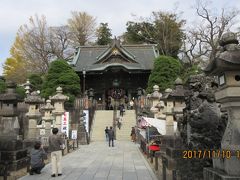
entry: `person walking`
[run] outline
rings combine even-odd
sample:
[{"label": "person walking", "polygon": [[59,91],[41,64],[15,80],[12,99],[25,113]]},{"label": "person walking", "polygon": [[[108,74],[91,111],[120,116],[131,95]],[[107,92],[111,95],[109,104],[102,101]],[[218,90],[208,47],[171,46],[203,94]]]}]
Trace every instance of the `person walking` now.
[{"label": "person walking", "polygon": [[112,127],[112,125],[108,131],[109,143],[109,148],[111,143],[112,141],[112,147],[114,147],[114,131]]},{"label": "person walking", "polygon": [[117,126],[119,129],[120,130],[121,129],[121,125],[122,125],[120,121],[120,118],[117,118]]},{"label": "person walking", "polygon": [[136,134],[135,129],[136,128],[132,127],[131,134],[130,134],[132,142],[136,142]]},{"label": "person walking", "polygon": [[37,174],[41,174],[41,171],[45,165],[44,160],[45,159],[47,158],[47,155],[43,148],[42,144],[40,143],[42,142],[36,142],[33,149],[32,148],[30,155],[31,153],[31,159],[30,163],[31,165],[31,169],[29,174],[32,175],[35,173]]},{"label": "person walking", "polygon": [[124,105],[122,103],[119,108],[120,108],[120,116],[122,116],[123,118],[124,110]]},{"label": "person walking", "polygon": [[61,176],[62,174],[62,168],[61,164],[62,154],[62,149],[64,145],[63,140],[58,134],[58,128],[53,128],[52,131],[52,135],[49,136],[49,150],[51,153],[52,172],[52,177],[56,177],[56,175]]},{"label": "person walking", "polygon": [[104,131],[105,131],[106,142],[107,140],[108,142],[109,137],[108,136],[108,132],[109,130],[107,125]]},{"label": "person walking", "polygon": [[130,109],[133,110],[134,103],[132,99],[129,104],[130,104]]}]

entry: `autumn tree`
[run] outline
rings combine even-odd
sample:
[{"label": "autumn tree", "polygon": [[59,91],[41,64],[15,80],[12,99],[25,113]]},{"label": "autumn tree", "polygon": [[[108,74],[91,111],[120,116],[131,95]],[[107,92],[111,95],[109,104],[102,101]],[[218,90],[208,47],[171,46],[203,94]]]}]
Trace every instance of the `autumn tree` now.
[{"label": "autumn tree", "polygon": [[96,26],[96,19],[90,15],[85,12],[80,12],[74,11],[72,12],[72,16],[69,20],[68,18],[68,26],[71,33],[71,39],[72,43],[76,46],[84,45],[88,42],[95,36]]},{"label": "autumn tree", "polygon": [[28,70],[28,66],[26,62],[19,51],[18,50],[21,45],[22,41],[20,37],[16,37],[15,41],[10,51],[10,53],[11,57],[7,58],[3,66],[3,74],[6,80],[16,82],[14,83],[20,84],[25,82],[27,77]]},{"label": "autumn tree", "polygon": [[123,36],[125,43],[150,43],[157,44],[160,54],[170,56],[177,57],[178,52],[182,45],[182,42],[184,35],[182,28],[185,23],[185,20],[180,19],[177,14],[173,13],[163,12],[153,12],[151,17],[149,18],[142,18],[140,22],[128,22],[127,25],[127,32],[125,32]]},{"label": "autumn tree", "polygon": [[63,59],[67,59],[73,51],[73,48],[70,46],[69,39],[70,34],[67,26],[53,27],[49,27],[46,20],[45,16],[41,16],[35,15],[34,17],[30,17],[29,24],[25,24],[20,27],[17,34],[17,39],[21,39],[16,42],[17,46],[13,45],[17,53],[28,66],[28,71],[31,73],[46,73],[49,67],[49,63],[54,59],[59,58]]},{"label": "autumn tree", "polygon": [[106,45],[110,43],[111,42],[111,38],[112,34],[111,35],[111,30],[108,26],[108,23],[100,23],[100,26],[98,27],[96,33],[97,31],[96,35],[97,33],[97,42],[95,42],[99,45]]},{"label": "autumn tree", "polygon": [[18,36],[22,39],[22,43],[19,47],[19,49],[18,49],[22,56],[29,65],[29,66],[33,68],[32,70],[33,72],[46,73],[49,67],[49,63],[51,58],[53,58],[53,54],[51,52],[51,47],[49,43],[49,33],[46,19],[43,15],[39,18],[36,14],[35,19],[34,17],[30,17],[29,21],[29,25],[25,24],[26,25],[21,26],[18,32]]}]

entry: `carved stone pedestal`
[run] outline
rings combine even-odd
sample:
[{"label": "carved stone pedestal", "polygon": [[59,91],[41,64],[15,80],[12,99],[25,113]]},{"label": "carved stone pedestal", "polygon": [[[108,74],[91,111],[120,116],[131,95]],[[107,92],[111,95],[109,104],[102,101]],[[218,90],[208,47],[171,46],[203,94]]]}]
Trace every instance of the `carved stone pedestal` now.
[{"label": "carved stone pedestal", "polygon": [[11,171],[15,171],[24,167],[26,167],[27,163],[28,163],[27,154],[27,149],[23,148],[23,144],[21,140],[0,139],[0,162],[5,162],[10,164],[9,169]]},{"label": "carved stone pedestal", "polygon": [[[205,70],[206,74],[217,76],[218,80],[219,87],[215,93],[216,100],[221,104],[221,108],[227,112],[228,116],[228,123],[224,134],[221,143],[221,150],[227,150],[231,152],[231,158],[213,159],[213,169],[208,168],[204,170],[204,179],[207,180],[232,179],[240,179],[240,162],[238,157],[238,152],[240,148],[240,84],[240,65],[239,61],[240,57],[240,46],[235,33],[228,32],[223,35],[220,44],[221,48],[216,57],[210,62]],[[237,152],[237,155],[232,152]]]},{"label": "carved stone pedestal", "polygon": [[78,140],[79,144],[84,145],[88,144],[88,138],[87,133],[83,124],[80,124],[78,128]]},{"label": "carved stone pedestal", "polygon": [[181,166],[179,163],[182,161],[183,161],[182,156],[183,149],[182,146],[182,142],[181,138],[177,137],[170,136],[166,138],[165,137],[166,143],[166,147],[165,154],[162,155],[162,170],[163,180],[173,180],[177,179],[177,172]]},{"label": "carved stone pedestal", "polygon": [[1,103],[0,112],[0,164],[5,163],[9,165],[9,169],[7,170],[17,170],[23,167],[27,164],[28,160],[27,155],[27,149],[24,149],[22,140],[20,140],[19,135],[19,129],[20,127],[18,119],[19,113],[17,107],[18,102],[21,100],[17,94],[16,91],[16,85],[10,82],[7,84],[7,88],[6,93],[2,94],[0,94],[0,105]]},{"label": "carved stone pedestal", "polygon": [[214,168],[204,168],[203,175],[204,175],[204,179],[209,180],[239,180],[240,178],[240,176],[230,176],[226,173],[223,171],[218,170]]}]

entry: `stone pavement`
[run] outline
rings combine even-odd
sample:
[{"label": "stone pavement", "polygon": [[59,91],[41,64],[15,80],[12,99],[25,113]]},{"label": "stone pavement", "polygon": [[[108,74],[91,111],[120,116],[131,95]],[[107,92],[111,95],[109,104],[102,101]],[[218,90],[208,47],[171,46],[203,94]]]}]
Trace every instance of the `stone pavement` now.
[{"label": "stone pavement", "polygon": [[93,142],[89,145],[83,145],[77,150],[63,157],[62,161],[63,171],[63,175],[59,177],[51,178],[51,165],[49,164],[42,170],[42,174],[38,175],[28,175],[24,177],[20,178],[20,180],[38,180],[55,179],[78,180],[157,180],[157,179],[147,162],[144,158],[139,149],[139,145],[128,141],[115,141],[115,147],[108,147],[108,144],[105,142]]}]

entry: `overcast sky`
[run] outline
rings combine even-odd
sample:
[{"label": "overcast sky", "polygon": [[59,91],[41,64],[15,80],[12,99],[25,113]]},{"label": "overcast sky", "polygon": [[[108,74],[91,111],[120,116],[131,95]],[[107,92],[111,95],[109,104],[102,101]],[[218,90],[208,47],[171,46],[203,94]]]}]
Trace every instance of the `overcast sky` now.
[{"label": "overcast sky", "polygon": [[[33,16],[36,14],[41,15],[45,15],[49,26],[55,26],[66,25],[67,19],[71,17],[71,11],[84,11],[97,18],[97,22],[107,22],[112,30],[113,36],[121,35],[125,30],[127,21],[135,19],[132,15],[147,17],[149,17],[152,11],[173,11],[177,7],[177,12],[183,12],[182,18],[186,19],[189,24],[194,22],[196,16],[193,7],[195,0],[145,0],[0,0],[0,74],[2,74],[2,65],[9,55],[9,50],[14,41],[18,28],[22,25],[28,23],[29,16]],[[220,9],[223,7],[235,7],[240,9],[240,0],[211,0],[216,9]]]}]

